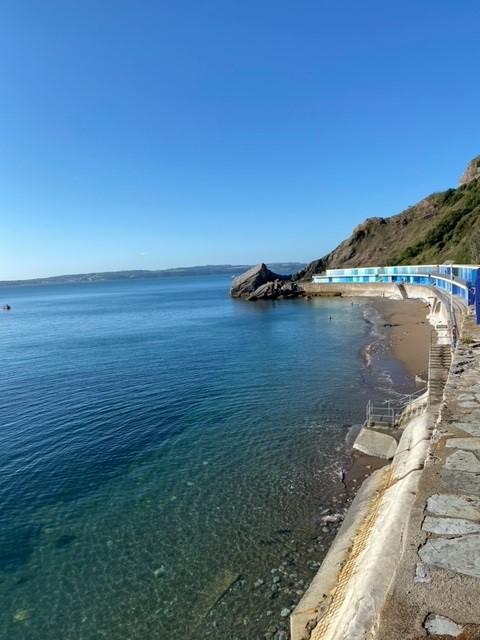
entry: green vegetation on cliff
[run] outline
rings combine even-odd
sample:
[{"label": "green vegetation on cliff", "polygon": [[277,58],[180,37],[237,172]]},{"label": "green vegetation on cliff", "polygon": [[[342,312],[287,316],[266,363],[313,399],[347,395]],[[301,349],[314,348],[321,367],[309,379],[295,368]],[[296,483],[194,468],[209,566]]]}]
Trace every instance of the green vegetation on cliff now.
[{"label": "green vegetation on cliff", "polygon": [[310,278],[313,273],[319,273],[327,268],[365,266],[381,266],[395,264],[433,264],[451,260],[457,263],[480,263],[480,155],[468,165],[458,188],[451,188],[443,192],[433,194],[401,213],[387,218],[369,218],[355,229],[351,235],[329,254],[311,263],[294,277],[297,279]]},{"label": "green vegetation on cliff", "polygon": [[401,264],[409,262],[418,264],[452,260],[458,263],[477,263],[480,259],[480,180],[475,180],[456,189],[450,189],[443,193],[434,195],[429,198],[432,202],[432,207],[436,214],[433,225],[429,225],[428,231],[422,230],[424,234],[421,238],[401,251],[395,261]]}]

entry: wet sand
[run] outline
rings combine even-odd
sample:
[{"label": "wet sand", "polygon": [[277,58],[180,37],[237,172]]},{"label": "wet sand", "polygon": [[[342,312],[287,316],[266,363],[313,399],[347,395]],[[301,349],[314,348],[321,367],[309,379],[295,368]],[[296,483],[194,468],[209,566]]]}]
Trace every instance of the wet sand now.
[{"label": "wet sand", "polygon": [[[375,308],[382,318],[380,328],[386,339],[386,348],[396,359],[400,361],[409,375],[413,377],[418,376],[425,381],[427,377],[431,327],[426,318],[428,311],[428,307],[424,302],[417,300],[394,300],[383,298],[372,298],[371,305]],[[372,457],[352,449],[351,464],[345,474],[345,486],[350,499],[356,493],[363,481],[374,471],[388,464],[388,460]]]},{"label": "wet sand", "polygon": [[388,345],[394,357],[400,361],[411,376],[419,376],[425,380],[427,374],[431,327],[426,318],[428,311],[428,307],[424,302],[417,300],[393,300],[380,298],[372,300],[372,304],[383,318],[382,329],[385,333]]}]

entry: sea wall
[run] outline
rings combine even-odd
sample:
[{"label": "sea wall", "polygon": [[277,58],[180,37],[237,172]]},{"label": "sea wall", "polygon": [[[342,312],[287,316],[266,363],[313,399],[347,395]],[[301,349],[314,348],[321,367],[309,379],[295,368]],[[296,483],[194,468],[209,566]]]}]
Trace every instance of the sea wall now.
[{"label": "sea wall", "polygon": [[318,284],[311,282],[304,282],[302,287],[306,296],[328,297],[332,296],[351,297],[384,297],[392,299],[422,299],[431,307],[430,320],[434,327],[442,323],[449,328],[454,324],[459,327],[466,309],[464,302],[454,296],[451,301],[449,296],[446,292],[434,287],[420,285],[404,284],[400,287],[395,283],[346,284]]},{"label": "sea wall", "polygon": [[302,282],[301,285],[306,295],[317,296],[383,296],[393,298],[402,298],[399,287],[394,283],[381,283],[359,284],[319,284],[311,282]]},{"label": "sea wall", "polygon": [[[362,485],[325,559],[307,591],[290,617],[292,640],[333,640],[386,639],[377,635],[380,613],[403,558],[408,540],[406,533],[409,527],[414,503],[422,481],[422,474],[431,446],[431,442],[440,408],[446,375],[437,375],[442,363],[433,362],[431,355],[430,376],[441,381],[440,395],[438,386],[420,412],[403,421],[401,437],[391,464],[373,473]],[[432,287],[405,284],[401,290],[396,284],[354,285],[313,285],[305,287],[307,295],[378,296],[422,299],[430,305],[429,320],[436,330],[437,342],[449,351],[450,335],[449,329],[454,324],[461,327],[467,309],[459,302],[450,300],[448,296]]]}]

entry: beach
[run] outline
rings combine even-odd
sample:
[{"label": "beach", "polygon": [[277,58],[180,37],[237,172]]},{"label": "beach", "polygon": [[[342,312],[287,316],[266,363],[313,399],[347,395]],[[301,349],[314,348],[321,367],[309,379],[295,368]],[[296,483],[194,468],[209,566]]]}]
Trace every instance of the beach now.
[{"label": "beach", "polygon": [[419,300],[395,300],[383,298],[378,298],[371,301],[372,306],[380,313],[383,319],[382,331],[384,331],[385,337],[393,356],[402,363],[409,375],[416,376],[426,379],[430,341],[431,326],[426,318],[428,311],[427,305]]},{"label": "beach", "polygon": [[[373,332],[379,336],[377,340],[368,347],[378,356],[372,362],[374,367],[378,357],[382,361],[392,357],[399,362],[407,375],[414,380],[417,375],[417,384],[422,384],[418,379],[427,380],[427,374],[431,327],[427,319],[428,308],[425,303],[419,300],[396,300],[384,298],[371,298],[368,303],[368,307],[374,308],[378,315],[376,319],[377,326]],[[358,490],[364,480],[376,470],[386,465],[388,460],[372,457],[352,449],[351,458],[351,464],[345,476],[345,484],[350,497]]]}]

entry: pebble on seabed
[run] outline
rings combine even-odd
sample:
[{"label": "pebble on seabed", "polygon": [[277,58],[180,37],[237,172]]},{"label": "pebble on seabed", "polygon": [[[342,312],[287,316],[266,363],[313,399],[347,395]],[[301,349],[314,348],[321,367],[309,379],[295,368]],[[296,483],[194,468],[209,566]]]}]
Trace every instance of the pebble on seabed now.
[{"label": "pebble on seabed", "polygon": [[17,622],[23,622],[27,620],[31,617],[31,610],[25,609],[21,609],[16,612],[14,616],[14,621]]}]

